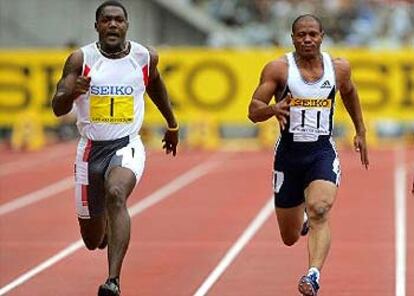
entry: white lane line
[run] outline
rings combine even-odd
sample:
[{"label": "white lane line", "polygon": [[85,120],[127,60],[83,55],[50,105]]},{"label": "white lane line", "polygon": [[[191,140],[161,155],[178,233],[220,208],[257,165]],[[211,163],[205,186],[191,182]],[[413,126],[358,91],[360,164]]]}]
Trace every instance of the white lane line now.
[{"label": "white lane line", "polygon": [[273,202],[273,198],[272,196],[254,219],[239,238],[227,252],[213,271],[209,275],[199,288],[195,293],[194,296],[202,296],[206,295],[206,294],[237,256],[266,221],[274,210]]},{"label": "white lane line", "polygon": [[406,175],[405,156],[404,147],[396,148],[396,165],[394,173],[394,185],[395,207],[395,246],[396,252],[395,259],[396,257],[395,268],[395,296],[406,296],[406,190],[407,186]]},{"label": "white lane line", "polygon": [[[69,176],[48,186],[42,188],[38,190],[13,199],[13,200],[0,205],[0,216],[11,212],[27,206],[52,196],[55,196],[60,193],[70,189],[74,187],[74,176]],[[149,153],[146,154],[149,155]]]},{"label": "white lane line", "polygon": [[[29,159],[19,160],[14,161],[5,163],[0,165],[0,176],[6,175],[18,172],[29,168],[38,165],[42,165],[46,162],[50,162],[51,160],[56,158],[63,159],[70,155],[74,155],[76,151],[76,147],[75,144],[69,146],[65,142],[61,147],[57,147],[51,151],[47,151],[35,154]],[[18,157],[18,154],[15,156]]]},{"label": "white lane line", "polygon": [[[154,192],[133,205],[129,209],[132,218],[133,217],[165,199],[182,188],[195,181],[205,175],[215,167],[219,165],[220,161],[213,161],[210,159],[179,176]],[[5,294],[21,285],[41,272],[55,264],[83,247],[83,243],[82,240],[78,240],[56,254],[20,276],[0,289],[0,296]]]},{"label": "white lane line", "polygon": [[0,205],[0,216],[16,210],[34,203],[52,196],[56,195],[73,187],[74,183],[72,175],[43,188],[25,195],[16,198],[9,202]]},{"label": "white lane line", "polygon": [[25,282],[39,273],[53,265],[61,260],[66,257],[80,249],[83,245],[82,240],[78,240],[48,259],[44,261],[32,269],[25,273],[20,276],[11,282],[0,289],[0,295],[4,295]]},{"label": "white lane line", "polygon": [[139,202],[128,208],[131,216],[138,214],[150,207],[161,201],[173,193],[193,182],[197,179],[206,174],[210,171],[215,167],[219,165],[219,161],[210,161],[199,165],[187,172],[178,177],[171,182],[162,187],[155,192]]}]

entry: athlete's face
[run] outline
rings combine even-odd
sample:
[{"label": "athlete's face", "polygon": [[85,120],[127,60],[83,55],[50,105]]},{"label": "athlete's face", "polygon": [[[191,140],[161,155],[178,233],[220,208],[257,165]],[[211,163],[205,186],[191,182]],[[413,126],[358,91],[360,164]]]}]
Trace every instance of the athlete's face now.
[{"label": "athlete's face", "polygon": [[108,48],[116,49],[120,47],[125,41],[126,35],[128,28],[128,21],[121,7],[113,6],[107,6],[103,8],[103,9],[95,24],[95,27],[99,35],[99,41],[104,44]]},{"label": "athlete's face", "polygon": [[305,18],[298,21],[295,26],[294,31],[291,36],[294,45],[297,53],[301,56],[308,57],[313,57],[319,55],[320,51],[320,47],[324,36],[324,32],[320,30],[320,27],[317,21],[311,18]]}]

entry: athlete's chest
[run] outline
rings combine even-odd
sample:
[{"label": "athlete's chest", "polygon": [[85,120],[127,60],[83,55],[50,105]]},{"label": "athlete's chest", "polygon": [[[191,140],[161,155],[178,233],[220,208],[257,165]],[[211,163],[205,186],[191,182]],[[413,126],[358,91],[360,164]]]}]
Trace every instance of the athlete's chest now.
[{"label": "athlete's chest", "polygon": [[[97,62],[92,68],[90,72],[91,82],[91,91],[93,86],[114,86],[118,85],[130,86],[134,88],[134,90],[137,88],[143,88],[144,86],[143,74],[138,65],[129,59],[123,59],[121,60],[102,60]],[[114,91],[121,92],[124,90],[118,88]],[[106,88],[102,89],[105,93]],[[121,95],[124,93],[118,93]]]},{"label": "athlete's chest", "polygon": [[91,81],[88,95],[83,98],[83,106],[88,109],[89,119],[92,124],[129,124],[134,122],[136,109],[140,104],[145,88],[142,72],[137,70],[140,67],[135,67],[135,65],[126,59],[119,61],[106,61],[108,60],[99,61],[93,66],[90,72]]},{"label": "athlete's chest", "polygon": [[324,71],[323,66],[319,67],[315,67],[311,69],[305,68],[298,68],[298,71],[300,75],[303,79],[309,83],[313,83],[319,81],[322,77],[324,75]]},{"label": "athlete's chest", "polygon": [[336,85],[335,76],[333,71],[322,71],[301,72],[298,68],[297,71],[290,71],[288,78],[288,86],[291,93],[293,97],[297,99],[320,98],[325,98],[330,97],[335,94],[336,90]]}]

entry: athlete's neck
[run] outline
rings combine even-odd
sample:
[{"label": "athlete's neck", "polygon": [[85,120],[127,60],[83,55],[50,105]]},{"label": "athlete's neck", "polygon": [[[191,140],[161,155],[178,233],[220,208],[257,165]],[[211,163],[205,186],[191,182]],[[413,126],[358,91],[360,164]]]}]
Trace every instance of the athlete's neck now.
[{"label": "athlete's neck", "polygon": [[308,68],[312,68],[317,67],[322,65],[322,61],[323,61],[322,55],[320,53],[314,56],[303,56],[299,55],[296,53],[294,53],[295,60],[298,66],[301,67]]},{"label": "athlete's neck", "polygon": [[126,41],[122,42],[119,46],[113,48],[109,47],[104,43],[97,41],[97,46],[100,52],[106,57],[115,59],[124,57],[125,56],[129,53],[130,49],[130,43]]}]

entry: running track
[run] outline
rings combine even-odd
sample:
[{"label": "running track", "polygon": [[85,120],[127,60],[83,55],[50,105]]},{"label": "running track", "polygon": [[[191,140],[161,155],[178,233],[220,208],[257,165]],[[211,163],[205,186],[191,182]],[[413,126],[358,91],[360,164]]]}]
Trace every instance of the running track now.
[{"label": "running track", "polygon": [[[297,295],[296,282],[306,268],[306,239],[291,248],[282,246],[270,201],[272,151],[218,152],[180,151],[175,160],[158,152],[149,151],[147,158],[147,168],[143,178],[128,201],[133,216],[131,244],[123,267],[122,288],[123,295],[170,295],[175,296],[198,295]],[[106,255],[104,251],[89,252],[81,245],[74,209],[71,176],[75,143],[57,145],[36,153],[14,153],[3,150],[0,154],[0,295],[62,295],[96,295],[97,287],[106,277]],[[332,215],[333,242],[331,252],[322,274],[321,296],[342,295],[358,296],[385,295],[407,296],[414,295],[414,220],[413,215],[414,199],[409,193],[412,177],[413,151],[406,149],[386,149],[370,152],[371,165],[368,172],[361,168],[356,153],[346,150],[340,151],[343,173],[342,183]]]}]

